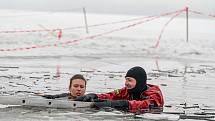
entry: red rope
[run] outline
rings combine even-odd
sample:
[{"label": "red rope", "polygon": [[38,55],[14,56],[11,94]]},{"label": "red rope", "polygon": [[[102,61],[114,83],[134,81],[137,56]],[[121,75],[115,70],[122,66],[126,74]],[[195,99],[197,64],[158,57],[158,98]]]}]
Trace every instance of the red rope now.
[{"label": "red rope", "polygon": [[210,17],[215,18],[215,15],[207,14],[205,14],[205,13],[192,10],[189,10],[189,12],[196,14]]},{"label": "red rope", "polygon": [[167,26],[172,20],[183,12],[187,10],[186,9],[182,9],[184,10],[178,12],[167,21],[162,28],[160,33],[156,42],[155,47],[156,48],[159,46],[161,38],[165,29]]},{"label": "red rope", "polygon": [[[172,19],[185,10],[183,9],[184,10],[180,10],[172,12],[162,14],[158,16],[150,17],[148,17],[148,19],[137,22],[126,26],[124,26],[120,28],[112,30],[106,32],[93,35],[85,37],[79,39],[66,41],[64,42],[60,42],[52,44],[44,45],[38,45],[34,46],[36,45],[29,47],[18,48],[8,49],[0,49],[0,51],[11,51],[28,50],[38,48],[42,48],[54,46],[56,47],[60,45],[75,43],[76,42],[87,39],[94,39],[94,38],[102,36],[108,34],[119,31],[124,30],[129,28],[134,27],[141,24],[148,22],[161,17],[164,16],[165,16],[177,13],[174,17],[171,18],[169,22],[166,23],[162,30],[158,40],[158,42],[161,37],[162,32],[163,34],[164,29]],[[63,33],[59,34],[59,37],[63,35],[61,34]],[[54,29],[57,30],[60,32],[59,29]],[[49,31],[51,31],[50,29]]]}]

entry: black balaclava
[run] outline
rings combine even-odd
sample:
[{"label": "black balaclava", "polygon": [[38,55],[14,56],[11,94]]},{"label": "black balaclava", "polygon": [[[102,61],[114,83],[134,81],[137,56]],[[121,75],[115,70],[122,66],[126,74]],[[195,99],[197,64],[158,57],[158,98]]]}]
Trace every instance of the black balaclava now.
[{"label": "black balaclava", "polygon": [[136,79],[136,84],[134,88],[128,90],[128,92],[134,94],[132,95],[137,95],[134,97],[139,97],[141,92],[146,90],[147,88],[147,83],[146,85],[147,80],[147,76],[145,70],[141,67],[137,66],[135,67],[134,67],[128,70],[128,72],[127,72],[125,77],[131,77],[135,79]]}]

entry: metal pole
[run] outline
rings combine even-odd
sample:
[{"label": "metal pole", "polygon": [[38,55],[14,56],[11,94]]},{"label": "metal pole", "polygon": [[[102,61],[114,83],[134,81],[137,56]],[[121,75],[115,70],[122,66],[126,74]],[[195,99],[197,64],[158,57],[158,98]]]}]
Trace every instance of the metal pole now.
[{"label": "metal pole", "polygon": [[89,32],[88,31],[88,27],[87,20],[86,11],[84,7],[83,10],[84,15],[85,25],[87,35]]},{"label": "metal pole", "polygon": [[184,8],[186,9],[186,42],[190,41],[189,40],[188,35],[189,34],[188,29],[188,7]]}]

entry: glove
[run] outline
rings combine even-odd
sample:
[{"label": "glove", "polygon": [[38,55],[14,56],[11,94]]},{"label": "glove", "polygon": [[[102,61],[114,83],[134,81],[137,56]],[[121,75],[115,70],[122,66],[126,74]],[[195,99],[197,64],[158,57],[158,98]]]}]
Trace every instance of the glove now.
[{"label": "glove", "polygon": [[95,102],[93,101],[98,100],[98,96],[96,94],[92,93],[88,94],[87,94],[83,96],[78,96],[75,100],[75,101],[79,101],[90,102]]},{"label": "glove", "polygon": [[41,96],[44,97],[48,99],[52,99],[59,98],[66,97],[70,95],[69,93],[61,93],[63,94],[50,95],[45,95]]},{"label": "glove", "polygon": [[54,95],[43,95],[42,97],[49,99],[55,99],[57,97]]},{"label": "glove", "polygon": [[91,108],[100,108],[109,107],[122,110],[125,110],[129,108],[129,102],[126,100],[107,100],[99,102],[94,102],[91,106]]}]

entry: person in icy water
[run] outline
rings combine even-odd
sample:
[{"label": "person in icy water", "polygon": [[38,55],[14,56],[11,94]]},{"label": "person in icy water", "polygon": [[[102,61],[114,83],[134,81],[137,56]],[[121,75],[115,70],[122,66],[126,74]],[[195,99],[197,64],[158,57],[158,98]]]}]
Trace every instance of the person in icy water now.
[{"label": "person in icy water", "polygon": [[83,75],[79,74],[74,75],[70,80],[69,91],[69,93],[65,93],[53,95],[45,95],[41,96],[44,97],[48,99],[63,98],[67,98],[72,100],[76,98],[78,96],[83,96],[85,94],[86,88],[86,82],[87,84],[85,77],[84,79]]},{"label": "person in icy water", "polygon": [[138,112],[142,113],[146,111],[147,110],[148,111],[153,108],[161,109],[162,112],[162,108],[164,104],[163,96],[161,91],[158,86],[150,84],[147,84],[147,75],[145,71],[142,67],[137,66],[128,70],[125,77],[125,87],[121,89],[118,89],[108,93],[100,94],[96,94],[92,93],[77,97],[74,101],[80,101],[93,102],[91,106],[93,108],[103,108],[108,107],[117,109],[121,110],[125,110],[131,112]]}]

